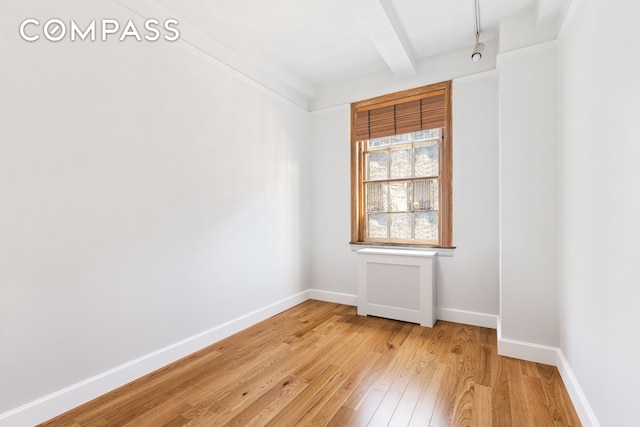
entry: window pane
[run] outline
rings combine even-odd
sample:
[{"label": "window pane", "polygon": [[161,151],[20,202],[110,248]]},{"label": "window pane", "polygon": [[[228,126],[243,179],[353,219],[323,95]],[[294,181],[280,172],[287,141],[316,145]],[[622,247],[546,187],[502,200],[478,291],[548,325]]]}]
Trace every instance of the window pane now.
[{"label": "window pane", "polygon": [[401,214],[389,214],[390,218],[390,237],[396,239],[411,239],[411,213],[403,213]]},{"label": "window pane", "polygon": [[403,134],[400,134],[391,136],[391,143],[392,145],[396,145],[410,143],[413,139],[413,134],[411,133],[407,133]]},{"label": "window pane", "polygon": [[426,180],[417,180],[413,182],[413,188],[414,192],[413,197],[413,211],[437,211],[439,207],[438,198],[438,179],[428,179]]},{"label": "window pane", "polygon": [[384,182],[385,183],[371,183],[365,184],[365,192],[366,208],[367,212],[388,212],[388,183]]},{"label": "window pane", "polygon": [[384,152],[379,152],[367,154],[366,158],[367,176],[367,180],[381,180],[388,179],[388,164],[387,160],[388,158],[388,154],[385,150]]},{"label": "window pane", "polygon": [[388,137],[373,138],[368,140],[368,144],[367,145],[368,149],[386,147],[390,145],[391,141],[391,137],[387,136]]},{"label": "window pane", "polygon": [[397,182],[389,183],[390,211],[393,212],[405,212],[409,211],[410,201],[410,187],[409,182],[405,181],[406,182]]},{"label": "window pane", "polygon": [[440,137],[440,131],[439,127],[434,129],[426,130],[415,132],[413,134],[415,142],[416,141],[421,141],[429,139],[438,138]]},{"label": "window pane", "polygon": [[369,214],[367,222],[367,236],[371,238],[380,238],[385,239],[389,236],[387,236],[388,227],[387,229],[388,214]]},{"label": "window pane", "polygon": [[390,179],[406,178],[410,178],[412,173],[411,166],[411,148],[402,148],[398,149],[392,149],[390,153],[391,157],[390,168]]},{"label": "window pane", "polygon": [[414,239],[438,241],[438,212],[416,212],[414,215]]},{"label": "window pane", "polygon": [[414,159],[415,167],[414,177],[419,177],[438,176],[439,172],[438,162],[439,163],[439,140],[433,140],[422,143],[415,143],[415,155]]}]

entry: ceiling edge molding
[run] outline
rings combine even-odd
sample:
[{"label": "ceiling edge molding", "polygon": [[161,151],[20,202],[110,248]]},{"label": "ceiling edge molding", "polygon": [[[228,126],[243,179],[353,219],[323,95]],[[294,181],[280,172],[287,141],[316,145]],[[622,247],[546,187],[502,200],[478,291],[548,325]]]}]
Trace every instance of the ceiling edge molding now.
[{"label": "ceiling edge molding", "polygon": [[[278,64],[274,64],[271,59],[268,68],[256,60],[249,60],[246,56],[231,49],[209,36],[205,34],[189,23],[187,19],[174,13],[153,0],[143,0],[135,2],[135,7],[125,0],[111,0],[116,4],[144,18],[153,17],[157,19],[165,19],[174,18],[179,21],[180,39],[173,43],[194,53],[213,64],[225,69],[252,84],[286,100],[307,111],[311,101],[315,95],[315,86]],[[255,59],[255,53],[251,56]]]},{"label": "ceiling edge molding", "polygon": [[536,44],[523,47],[513,50],[499,53],[497,57],[497,64],[496,64],[498,71],[504,62],[509,60],[515,58],[526,56],[547,50],[552,49],[557,49],[558,45],[557,38],[549,41],[543,42]]},{"label": "ceiling edge molding", "polygon": [[559,32],[558,39],[563,39],[570,24],[575,14],[581,0],[568,0],[569,4],[568,4],[561,23]]},{"label": "ceiling edge molding", "polygon": [[536,0],[535,4],[536,18],[536,22],[538,26],[543,26],[553,24],[559,25],[563,20],[569,6],[572,0]]},{"label": "ceiling edge molding", "polygon": [[498,72],[497,68],[488,70],[477,73],[459,77],[452,79],[452,84],[454,88],[456,84],[460,83],[464,83],[472,81],[484,79],[492,77],[498,77]]}]

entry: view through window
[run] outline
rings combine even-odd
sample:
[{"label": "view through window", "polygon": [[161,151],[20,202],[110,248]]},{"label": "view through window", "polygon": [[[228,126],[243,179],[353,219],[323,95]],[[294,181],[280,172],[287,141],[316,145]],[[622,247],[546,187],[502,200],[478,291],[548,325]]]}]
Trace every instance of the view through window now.
[{"label": "view through window", "polygon": [[438,209],[439,151],[440,129],[429,130],[367,140],[365,155],[365,164],[366,174],[364,186],[366,233],[367,237],[378,239],[416,239],[438,244]]}]

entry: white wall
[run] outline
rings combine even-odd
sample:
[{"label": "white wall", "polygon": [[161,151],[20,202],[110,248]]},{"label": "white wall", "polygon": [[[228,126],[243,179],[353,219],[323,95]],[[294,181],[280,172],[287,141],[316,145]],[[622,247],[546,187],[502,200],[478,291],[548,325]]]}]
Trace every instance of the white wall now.
[{"label": "white wall", "polygon": [[[454,244],[457,248],[453,257],[438,259],[438,284],[437,307],[444,309],[462,310],[492,315],[498,314],[498,148],[497,125],[497,80],[494,72],[453,81],[453,178]],[[357,282],[357,258],[348,245],[350,237],[350,220],[349,105],[312,112],[311,118],[312,150],[312,263],[313,267],[312,288],[321,290],[355,295]]]},{"label": "white wall", "polygon": [[597,417],[602,426],[640,426],[640,415],[637,409],[640,398],[640,278],[637,256],[640,245],[640,170],[637,163],[640,158],[640,61],[637,55],[637,19],[640,15],[640,3],[633,1],[600,2],[593,0],[579,0],[576,4],[560,42],[561,113],[560,188],[560,345]]},{"label": "white wall", "polygon": [[557,183],[558,178],[557,163],[557,72],[555,43],[551,43],[501,55],[499,60],[500,134],[500,196],[501,316],[502,336],[508,339],[556,347],[558,343],[558,314]]},{"label": "white wall", "polygon": [[25,42],[18,37],[18,26],[25,17],[75,19],[117,18],[125,22],[132,14],[111,1],[84,7],[78,2],[15,2],[3,6],[0,29],[0,201],[0,409],[2,413],[305,290],[309,282],[309,113],[187,49],[183,43],[109,42]]},{"label": "white wall", "polygon": [[497,76],[495,71],[453,81],[453,241],[456,248],[453,258],[439,257],[438,284],[438,307],[497,315],[499,311],[499,269],[498,162],[498,115]]},{"label": "white wall", "polygon": [[356,253],[351,251],[349,245],[350,238],[350,108],[349,105],[311,112],[311,192],[312,220],[311,224],[312,252],[312,262],[311,287],[323,291],[347,294],[352,296],[357,293],[357,264]]}]

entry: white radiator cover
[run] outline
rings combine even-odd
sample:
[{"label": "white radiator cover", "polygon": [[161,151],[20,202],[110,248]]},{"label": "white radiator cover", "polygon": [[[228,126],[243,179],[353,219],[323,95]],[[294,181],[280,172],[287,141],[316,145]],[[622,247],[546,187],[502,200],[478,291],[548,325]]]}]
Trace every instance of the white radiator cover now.
[{"label": "white radiator cover", "polygon": [[436,320],[436,266],[437,252],[391,249],[384,249],[367,248],[358,251],[358,315],[372,315],[415,323],[432,328]]}]

